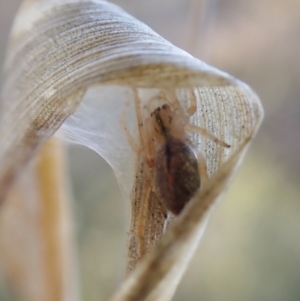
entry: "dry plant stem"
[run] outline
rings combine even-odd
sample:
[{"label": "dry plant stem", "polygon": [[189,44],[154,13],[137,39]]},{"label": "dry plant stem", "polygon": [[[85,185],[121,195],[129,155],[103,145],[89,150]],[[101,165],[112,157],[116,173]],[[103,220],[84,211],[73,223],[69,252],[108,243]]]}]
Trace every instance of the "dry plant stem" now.
[{"label": "dry plant stem", "polygon": [[55,138],[52,138],[45,143],[39,152],[37,160],[37,183],[41,201],[41,210],[40,221],[45,253],[44,262],[44,269],[49,290],[43,300],[55,301],[72,300],[79,300],[76,280],[76,264],[74,256],[74,243],[72,239],[72,230],[70,201],[68,193],[68,185],[65,167],[66,163],[64,145]]},{"label": "dry plant stem", "polygon": [[3,205],[0,216],[0,257],[11,287],[27,300],[36,301],[57,301],[78,300],[77,267],[74,255],[74,251],[70,204],[66,179],[64,146],[57,139],[51,138],[39,151],[37,157],[23,173],[14,185],[8,196],[7,201]]},{"label": "dry plant stem", "polygon": [[60,199],[57,193],[65,187],[59,187],[60,183],[59,180],[62,180],[62,175],[59,173],[61,162],[57,162],[56,158],[58,154],[55,145],[51,145],[51,140],[42,147],[39,153],[37,166],[38,182],[38,188],[40,192],[42,202],[40,220],[41,218],[41,230],[43,235],[45,250],[45,256],[44,269],[47,281],[52,289],[49,292],[48,296],[49,300],[60,300],[62,296],[62,282],[63,268],[61,254],[62,248],[60,239],[58,239],[62,220],[62,216]]},{"label": "dry plant stem", "polygon": [[[219,172],[214,175],[207,183],[203,190],[200,190],[177,220],[172,227],[158,244],[154,251],[147,256],[124,283],[118,293],[109,300],[112,301],[127,301],[150,300],[169,300],[157,295],[156,297],[155,290],[160,283],[172,270],[180,262],[179,258],[185,254],[188,256],[188,250],[192,240],[198,235],[202,225],[201,223],[205,218],[210,208],[223,194],[231,179],[230,175],[232,175],[245,151],[245,148],[249,141],[247,140],[232,158],[222,166]],[[176,286],[173,286],[167,294],[169,298],[174,293]]]}]

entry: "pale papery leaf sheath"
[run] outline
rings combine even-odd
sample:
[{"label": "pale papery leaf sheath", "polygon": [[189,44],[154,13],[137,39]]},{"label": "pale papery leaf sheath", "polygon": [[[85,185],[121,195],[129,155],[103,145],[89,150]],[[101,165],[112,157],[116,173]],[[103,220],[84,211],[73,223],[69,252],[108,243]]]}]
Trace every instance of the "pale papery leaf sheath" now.
[{"label": "pale papery leaf sheath", "polygon": [[141,87],[199,85],[223,85],[233,80],[221,72],[208,66],[167,42],[148,27],[135,19],[116,6],[105,1],[65,1],[25,1],[20,9],[12,31],[4,72],[4,82],[2,92],[2,106],[3,110],[0,136],[3,140],[0,158],[0,197],[4,194],[8,184],[15,176],[22,165],[26,163],[35,149],[60,126],[64,119],[74,111],[78,104],[84,90],[91,85],[100,84],[114,84]]},{"label": "pale papery leaf sheath", "polygon": [[[255,93],[246,85],[223,72],[207,65],[169,43],[145,25],[132,17],[118,7],[106,1],[87,1],[65,0],[29,1],[23,3],[16,18],[12,32],[4,72],[4,82],[2,92],[2,111],[0,133],[1,144],[0,157],[0,197],[2,201],[10,184],[34,154],[38,147],[58,129],[66,119],[64,126],[72,141],[87,145],[103,156],[111,165],[119,180],[121,187],[131,170],[137,177],[136,181],[122,187],[125,192],[131,190],[140,192],[131,194],[133,207],[129,241],[128,271],[132,270],[138,261],[135,225],[143,190],[143,177],[138,174],[145,164],[139,157],[136,166],[132,164],[136,157],[125,138],[110,135],[120,135],[120,118],[126,99],[133,99],[132,88],[138,88],[143,102],[147,102],[149,93],[165,88],[177,92],[178,100],[186,108],[190,102],[192,91],[197,99],[197,112],[191,117],[191,123],[205,128],[210,132],[231,145],[231,149],[226,149],[199,135],[192,135],[192,141],[205,156],[211,181],[197,195],[156,250],[143,260],[137,270],[128,276],[127,283],[114,300],[159,300],[153,296],[168,300],[172,295],[183,271],[200,237],[202,218],[190,209],[197,203],[211,204],[219,197],[237,164],[238,160],[257,130],[263,115],[263,110]],[[163,233],[163,220],[147,219],[147,249],[152,249]],[[196,226],[187,230],[182,240],[176,233],[184,219],[189,213]],[[146,274],[149,264],[155,264],[155,268],[151,267],[153,281],[148,286]],[[170,256],[170,252],[175,252],[164,266],[157,256]],[[128,289],[134,283],[133,295],[128,294]],[[155,207],[148,212],[159,212]],[[160,249],[168,245],[167,252]],[[136,125],[133,117],[131,124]]]}]

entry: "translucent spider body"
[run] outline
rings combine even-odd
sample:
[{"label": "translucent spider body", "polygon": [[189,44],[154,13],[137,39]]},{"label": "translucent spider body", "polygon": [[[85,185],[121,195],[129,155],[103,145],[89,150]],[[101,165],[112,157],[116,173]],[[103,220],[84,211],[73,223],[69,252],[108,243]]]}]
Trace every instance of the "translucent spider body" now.
[{"label": "translucent spider body", "polygon": [[155,171],[155,187],[166,208],[174,214],[177,215],[181,212],[185,205],[193,196],[200,187],[200,176],[197,158],[194,151],[185,137],[176,138],[175,135],[179,133],[172,134],[172,122],[174,119],[170,109],[168,105],[164,104],[161,108],[157,108],[154,112],[155,121],[161,135],[164,140],[159,147],[156,154]]},{"label": "translucent spider body", "polygon": [[137,221],[137,231],[139,238],[140,250],[141,256],[145,251],[144,238],[145,224],[144,220],[147,202],[152,191],[156,194],[163,213],[166,217],[166,212],[169,211],[176,215],[180,214],[185,206],[195,194],[200,187],[202,182],[207,179],[206,163],[204,158],[201,154],[195,147],[189,138],[188,131],[203,135],[224,147],[230,147],[227,143],[221,141],[205,129],[189,124],[189,118],[197,111],[196,99],[193,93],[190,102],[190,106],[185,112],[182,108],[176,96],[176,94],[167,90],[150,99],[145,107],[149,115],[145,117],[137,90],[133,90],[134,96],[140,141],[140,145],[137,144],[127,129],[124,119],[124,114],[121,123],[125,134],[133,150],[139,155],[143,157],[150,170],[148,174],[149,178],[145,179],[146,186],[144,198],[144,203],[140,204],[139,215],[140,221]]}]

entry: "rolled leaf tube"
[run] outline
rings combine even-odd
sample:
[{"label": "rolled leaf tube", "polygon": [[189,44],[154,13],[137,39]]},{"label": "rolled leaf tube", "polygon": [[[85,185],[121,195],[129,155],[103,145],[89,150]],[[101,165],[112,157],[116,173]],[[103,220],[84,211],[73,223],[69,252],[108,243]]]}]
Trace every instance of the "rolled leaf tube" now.
[{"label": "rolled leaf tube", "polygon": [[[139,140],[134,91],[138,91],[142,103],[146,108],[152,96],[165,91],[171,91],[185,111],[195,97],[198,108],[189,120],[192,125],[206,129],[210,133],[231,145],[230,149],[222,147],[206,137],[192,134],[190,140],[203,155],[206,162],[209,182],[192,200],[166,237],[170,244],[179,243],[182,247],[170,264],[165,266],[165,273],[160,273],[160,266],[152,271],[157,280],[148,290],[142,290],[145,279],[140,269],[147,269],[152,259],[168,255],[171,249],[158,246],[156,250],[143,260],[139,268],[129,276],[117,300],[140,300],[142,295],[149,300],[158,300],[157,294],[164,298],[170,298],[200,237],[204,215],[198,215],[192,227],[181,227],[187,231],[186,241],[176,232],[180,224],[198,202],[208,209],[220,195],[257,130],[263,116],[263,112],[259,99],[247,85],[223,72],[211,67],[171,44],[145,25],[111,3],[99,0],[62,0],[34,1],[28,0],[23,3],[16,18],[11,35],[4,71],[4,82],[1,96],[2,112],[0,127],[0,201],[4,200],[10,186],[43,143],[62,126],[68,140],[91,148],[105,158],[113,169],[126,198],[131,200],[131,214],[127,274],[133,270],[140,259],[138,239],[136,229],[142,202],[147,203],[145,219],[145,248],[149,251],[160,241],[164,228],[168,226],[151,194],[145,199],[145,174],[153,174],[143,157],[133,151],[121,128],[120,118],[126,112],[125,121],[137,144],[142,144]],[[140,290],[130,287],[134,283],[140,284]],[[130,288],[135,295],[126,295],[126,289]],[[147,119],[147,110],[143,110],[142,119]],[[126,102],[130,106],[126,111]]]}]

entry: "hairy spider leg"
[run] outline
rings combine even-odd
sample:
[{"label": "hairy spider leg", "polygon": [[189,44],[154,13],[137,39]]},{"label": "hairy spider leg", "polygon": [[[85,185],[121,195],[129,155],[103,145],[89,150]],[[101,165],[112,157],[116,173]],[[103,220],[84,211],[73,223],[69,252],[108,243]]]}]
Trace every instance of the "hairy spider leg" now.
[{"label": "hairy spider leg", "polygon": [[[203,128],[186,123],[184,127],[187,130],[191,132],[197,133],[208,138],[209,139],[222,146],[228,148],[230,147],[230,145],[223,141],[222,141],[215,136],[204,128]],[[199,164],[198,164],[201,181],[204,182],[203,184],[208,181],[208,177],[206,160],[205,159],[203,155],[200,151],[198,151],[197,156],[197,157]],[[190,93],[191,91],[190,105],[187,109],[187,113],[189,117],[193,116],[197,110],[197,101],[194,89],[191,89]],[[180,105],[179,100],[175,97],[171,98],[176,102],[179,107]]]},{"label": "hairy spider leg", "polygon": [[[135,105],[136,113],[138,124],[138,128],[140,140],[140,146],[137,144],[126,126],[125,117],[127,114],[129,106],[129,99],[126,100],[125,108],[120,120],[122,130],[130,145],[134,152],[142,156],[149,167],[153,167],[154,163],[153,156],[149,153],[149,149],[150,143],[147,139],[148,136],[143,122],[140,104],[141,102],[139,98],[136,90],[134,90]],[[128,94],[127,97],[128,98]]]},{"label": "hairy spider leg", "polygon": [[152,132],[151,127],[148,120],[150,118],[146,118],[144,122],[143,117],[141,106],[141,100],[136,89],[133,89],[135,103],[138,126],[141,145],[141,148],[146,162],[150,168],[154,166],[154,158],[153,153],[154,151],[152,145],[151,138],[152,140]]},{"label": "hairy spider leg", "polygon": [[144,187],[139,210],[136,228],[137,232],[138,241],[140,254],[139,253],[141,259],[146,252],[145,238],[145,234],[147,215],[147,211],[149,204],[150,194],[152,190],[152,182],[150,178],[148,178],[145,182],[145,187]]},{"label": "hairy spider leg", "polygon": [[198,151],[197,155],[198,163],[198,167],[200,175],[200,177],[202,184],[203,184],[207,183],[208,179],[207,166],[206,161],[204,157],[200,151]]},{"label": "hairy spider leg", "polygon": [[179,101],[178,100],[176,93],[177,92],[172,90],[166,89],[164,89],[163,92],[167,101],[174,109],[174,113],[182,118],[184,118],[184,122],[188,122],[188,118],[186,118],[186,114],[185,114],[183,109]]},{"label": "hairy spider leg", "polygon": [[156,101],[162,99],[164,95],[162,91],[160,91],[160,92],[149,99],[147,103],[148,103],[147,106],[147,108],[150,116],[151,112],[152,114],[151,107],[152,103],[156,100]]},{"label": "hairy spider leg", "polygon": [[175,106],[175,112],[179,112],[179,115],[182,116],[186,116],[185,121],[188,122],[189,117],[193,116],[197,110],[197,102],[196,97],[194,91],[194,89],[190,88],[189,90],[188,88],[190,98],[190,102],[189,106],[186,110],[187,114],[185,114],[183,109],[180,103],[176,94],[176,91],[165,89],[164,91],[169,98],[168,101],[174,108]]},{"label": "hairy spider leg", "polygon": [[141,154],[142,152],[141,148],[137,144],[130,133],[126,125],[125,118],[125,116],[127,116],[129,105],[129,100],[127,99],[126,101],[124,110],[120,120],[121,126],[121,128],[131,147],[134,152],[138,154]]},{"label": "hairy spider leg", "polygon": [[193,89],[191,89],[190,93],[191,91],[190,105],[187,109],[188,116],[190,117],[194,115],[197,109],[197,102],[195,94]]},{"label": "hairy spider leg", "polygon": [[197,133],[201,135],[206,137],[214,142],[219,145],[228,148],[232,147],[231,146],[225,142],[219,139],[211,133],[204,128],[203,128],[189,124],[186,124],[185,127],[185,129],[191,132]]}]

